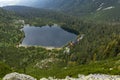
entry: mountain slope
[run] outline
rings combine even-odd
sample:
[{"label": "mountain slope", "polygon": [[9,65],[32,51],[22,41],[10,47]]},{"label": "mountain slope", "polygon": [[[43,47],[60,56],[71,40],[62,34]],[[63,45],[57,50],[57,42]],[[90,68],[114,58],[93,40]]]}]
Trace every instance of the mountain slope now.
[{"label": "mountain slope", "polygon": [[[53,9],[62,11],[67,12],[69,13],[78,15],[85,14],[93,12],[95,12],[99,7],[103,7],[100,9],[105,8],[111,6],[119,5],[120,4],[120,0],[45,0],[41,2],[41,0],[36,0],[35,3],[34,3],[31,5],[28,6],[32,6],[42,8]],[[41,6],[42,3],[43,3],[45,4]]]},{"label": "mountain slope", "polygon": [[120,19],[120,0],[36,0],[34,1],[32,1],[34,2],[29,4],[29,1],[27,5],[26,3],[25,5],[39,8],[54,10],[61,11],[68,14],[77,16],[81,16],[79,17],[85,20],[103,21],[118,22]]},{"label": "mountain slope", "polygon": [[104,10],[97,11],[93,13],[86,16],[84,16],[84,20],[90,20],[104,22],[109,22],[107,23],[111,22],[118,23],[120,22],[120,6],[113,6],[115,7],[110,7],[112,8],[108,7],[103,9]]},{"label": "mountain slope", "polygon": [[5,10],[1,8],[0,9],[0,21],[4,21],[3,20],[8,18],[8,20],[11,19],[15,18],[15,13],[10,11]]},{"label": "mountain slope", "polygon": [[[41,24],[45,25],[50,23],[50,26],[52,22],[52,24],[57,23],[58,23],[63,25],[68,23],[69,22],[72,26],[72,23],[75,23],[73,22],[77,20],[80,21],[79,19],[74,16],[69,15],[58,11],[55,11],[43,9],[35,8],[23,6],[5,6],[7,7],[3,7],[3,9],[15,12],[17,15],[22,17],[22,19],[27,20],[25,21],[30,23],[28,24],[34,23]],[[35,25],[38,26],[42,26],[40,25]]]},{"label": "mountain slope", "polygon": [[[1,21],[0,26],[0,42],[1,40],[0,44],[0,60],[1,62],[5,62],[5,64],[9,65],[12,70],[19,72],[29,74],[37,78],[45,77],[54,76],[62,78],[69,75],[75,77],[80,73],[82,74],[99,73],[114,74],[118,74],[119,76],[120,70],[119,66],[120,46],[120,39],[119,35],[120,33],[120,29],[119,25],[113,25],[115,26],[103,24],[99,24],[88,22],[84,23],[84,22],[79,20],[78,18],[69,16],[70,15],[66,15],[59,13],[55,12],[55,14],[53,14],[54,12],[41,10],[29,7],[20,6],[14,7],[8,7],[8,10],[11,10],[15,12],[21,18],[30,21],[31,26],[32,25],[36,25],[34,23],[40,24],[44,22],[45,22],[44,25],[48,24],[50,22],[60,24],[62,24],[62,27],[69,28],[76,31],[79,31],[79,35],[80,37],[82,33],[83,34],[85,35],[83,39],[79,43],[74,46],[73,45],[70,49],[70,55],[64,53],[64,46],[63,49],[59,51],[57,50],[48,50],[38,47],[17,47],[18,44],[20,44],[20,40],[24,37],[24,33],[20,31],[21,27],[20,26],[22,25],[15,25],[15,21],[19,21],[15,18],[14,18],[11,19],[12,15],[9,15],[8,11],[4,10],[0,12],[3,16],[2,17],[0,13],[1,18],[0,21]],[[109,70],[112,68],[114,70]],[[42,67],[41,69],[41,65],[42,63]],[[2,63],[0,66],[3,65]],[[8,73],[7,71],[5,74]],[[5,13],[2,12],[6,11],[5,12]],[[7,17],[9,16],[10,18]],[[52,58],[52,63],[51,61]],[[102,60],[103,62],[100,61]]]},{"label": "mountain slope", "polygon": [[0,77],[4,77],[4,75],[6,75],[8,73],[12,72],[11,68],[9,66],[2,62],[0,62]]},{"label": "mountain slope", "polygon": [[[66,18],[70,17],[70,18],[73,16],[70,16],[61,12],[50,10],[46,9],[42,9],[30,7],[22,6],[6,6],[2,8],[9,11],[12,11],[18,14],[19,17],[19,15],[27,18],[32,18],[36,17],[37,19],[37,17],[42,18],[51,18],[56,17],[56,21],[57,20],[59,20],[57,18],[61,18],[61,20],[64,16]],[[26,16],[26,14],[27,14],[27,15]]]}]

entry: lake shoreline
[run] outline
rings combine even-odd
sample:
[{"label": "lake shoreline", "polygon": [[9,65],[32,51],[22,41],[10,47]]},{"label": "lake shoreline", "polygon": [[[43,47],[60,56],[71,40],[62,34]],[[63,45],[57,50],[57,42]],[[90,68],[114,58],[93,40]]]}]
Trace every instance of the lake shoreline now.
[{"label": "lake shoreline", "polygon": [[[55,24],[52,26],[47,25],[47,26],[40,27],[41,30],[39,30],[39,28],[35,26],[31,26],[28,24],[27,24],[23,26],[22,29],[19,30],[23,33],[23,36],[19,42],[17,46],[18,47],[37,47],[35,46],[40,47],[47,49],[47,50],[58,49],[58,50],[62,48],[63,47],[71,41],[77,40],[76,39],[78,35],[77,35],[74,33],[69,33],[69,32],[65,30],[61,27],[56,24]],[[34,28],[36,27],[37,29]],[[30,36],[32,37],[27,37]],[[46,32],[47,31],[49,32]],[[67,37],[69,38],[66,38]]]},{"label": "lake shoreline", "polygon": [[61,50],[63,48],[61,47],[53,47],[41,46],[35,46],[23,45],[19,44],[18,47],[26,47],[24,48],[32,47],[43,48],[47,50],[52,50],[56,49],[57,50]]}]

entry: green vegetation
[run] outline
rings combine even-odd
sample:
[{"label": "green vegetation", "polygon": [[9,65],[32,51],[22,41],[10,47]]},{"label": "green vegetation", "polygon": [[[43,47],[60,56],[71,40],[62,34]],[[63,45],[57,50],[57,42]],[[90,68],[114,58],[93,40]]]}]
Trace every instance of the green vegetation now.
[{"label": "green vegetation", "polygon": [[118,74],[119,76],[120,70],[119,72],[118,66],[115,65],[119,65],[119,60],[116,59],[119,58],[120,58],[120,57],[116,57],[118,58],[110,59],[102,61],[91,62],[91,63],[85,65],[75,66],[68,67],[67,69],[62,69],[61,73],[57,73],[57,75],[55,76],[62,78],[63,76],[66,77],[65,75],[70,75],[74,77],[77,77],[79,73],[80,74],[86,74],[86,75],[90,74],[94,73],[92,74],[96,73],[109,74],[113,74],[114,71],[114,76],[116,74],[117,75]]},{"label": "green vegetation", "polygon": [[[68,75],[71,76],[75,77],[79,74],[102,73],[109,74],[118,74],[119,76],[120,70],[120,63],[119,65],[120,59],[120,25],[118,24],[113,25],[102,23],[100,24],[88,21],[87,20],[83,21],[78,18],[61,13],[56,12],[52,11],[41,10],[27,7],[19,7],[18,5],[17,11],[15,8],[12,12],[1,9],[0,10],[0,73],[1,71],[0,75],[1,79],[5,74],[16,71],[17,72],[24,73],[28,74],[37,78],[53,76],[55,76],[59,78],[62,78]],[[84,38],[80,41],[80,43],[73,46],[71,46],[70,54],[69,55],[64,53],[64,48],[60,50],[47,50],[43,48],[39,47],[20,47],[18,46],[21,40],[24,36],[24,33],[19,30],[23,27],[20,25],[22,25],[19,21],[20,19],[24,19],[26,23],[27,25],[27,23],[31,25],[40,26],[48,24],[51,25],[55,23],[59,25],[63,28],[69,30],[67,31],[76,32],[80,34],[78,35],[85,34]],[[21,9],[22,10],[18,10],[18,8]]]},{"label": "green vegetation", "polygon": [[120,6],[114,6],[114,8],[106,10],[104,10],[96,11],[95,13],[85,16],[84,19],[87,20],[85,19],[99,22],[105,22],[110,24],[111,22],[114,23],[112,22],[119,24],[120,18],[119,20],[120,16],[120,11],[119,10]]},{"label": "green vegetation", "polygon": [[[68,14],[76,16],[85,20],[91,21],[90,20],[97,22],[95,21],[104,22],[115,22],[116,24],[116,20],[118,24],[120,20],[120,18],[119,20],[120,16],[120,10],[119,12],[120,5],[118,4],[120,4],[119,0],[94,0],[95,1],[91,0],[67,0],[68,1],[62,0],[47,0],[42,2],[46,5],[42,6],[39,4],[43,4],[38,0],[37,1],[37,2],[32,4],[32,5],[29,6],[33,6],[39,8],[51,9],[56,11],[60,11]],[[105,8],[109,8],[107,7],[113,7],[112,9],[104,10]]]},{"label": "green vegetation", "polygon": [[[43,4],[38,0],[37,1],[36,3],[31,3],[33,4],[29,6],[33,6],[39,8],[51,9],[54,10],[61,11],[68,14],[77,16],[81,18],[81,17],[84,18],[85,16],[85,20],[89,18],[89,20],[93,20],[95,21],[99,20],[103,22],[106,21],[110,21],[114,22],[116,21],[120,21],[119,19],[120,15],[120,10],[119,12],[120,5],[118,4],[120,4],[119,0],[94,0],[95,1],[91,0],[67,0],[68,1],[62,0],[47,0],[42,2],[46,5],[41,6],[40,4]],[[109,7],[114,7],[114,8],[106,10],[103,9],[107,8]]]},{"label": "green vegetation", "polygon": [[9,68],[11,67],[2,62],[0,62],[0,77],[4,77],[4,75],[6,75],[8,73],[12,72],[11,68]]},{"label": "green vegetation", "polygon": [[[70,62],[73,64],[66,67],[66,66],[61,67],[59,66],[55,66],[55,64],[51,65],[53,66],[48,69],[41,69],[37,67],[33,67],[35,68],[31,67],[30,69],[30,65],[27,69],[28,71],[27,70],[27,74],[29,74],[39,79],[40,78],[45,77],[54,76],[58,78],[65,78],[67,76],[77,77],[79,73],[80,74],[86,74],[84,75],[93,74],[91,73],[96,74],[94,73],[98,74],[96,73],[108,74],[115,75],[119,75],[120,71],[119,60],[120,57],[115,57],[117,58],[111,58],[107,60],[106,60],[91,62],[89,64],[81,65],[72,65],[75,63]],[[60,64],[63,65],[63,63],[59,63],[60,66]]]}]

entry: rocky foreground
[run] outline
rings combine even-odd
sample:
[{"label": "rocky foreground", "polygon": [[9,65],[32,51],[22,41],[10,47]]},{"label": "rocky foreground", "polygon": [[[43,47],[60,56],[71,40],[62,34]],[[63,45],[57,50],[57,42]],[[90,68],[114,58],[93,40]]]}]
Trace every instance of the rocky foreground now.
[{"label": "rocky foreground", "polygon": [[38,80],[30,76],[25,74],[20,74],[15,72],[13,73],[8,74],[2,79],[5,80]]},{"label": "rocky foreground", "polygon": [[[91,74],[87,76],[83,75],[78,75],[78,78],[72,78],[67,76],[65,79],[59,79],[51,77],[47,78],[42,78],[39,80],[120,80],[120,75],[116,75],[115,77],[115,75],[111,75],[99,74]],[[30,76],[29,75],[21,74],[15,72],[13,73],[8,74],[2,79],[5,80],[37,80],[37,79]]]}]

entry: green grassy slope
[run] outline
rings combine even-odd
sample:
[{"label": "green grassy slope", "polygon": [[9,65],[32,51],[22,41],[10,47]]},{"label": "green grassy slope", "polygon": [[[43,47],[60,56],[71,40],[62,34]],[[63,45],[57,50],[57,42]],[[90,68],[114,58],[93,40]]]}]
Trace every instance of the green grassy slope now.
[{"label": "green grassy slope", "polygon": [[[85,20],[88,19],[86,20],[103,21],[109,21],[111,22],[120,21],[120,8],[119,4],[120,6],[119,0],[95,0],[96,1],[90,0],[75,0],[77,1],[71,0],[66,1],[64,0],[60,0],[62,1],[56,0],[57,1],[52,0],[50,1],[48,2],[50,3],[45,3],[47,4],[43,7],[44,9],[44,7],[48,9],[50,8],[50,9],[62,11],[66,13],[78,16],[80,16],[80,18],[84,18],[85,16]],[[108,10],[103,10],[97,11],[97,9],[101,7],[101,9],[103,9],[109,7],[112,6],[116,8]],[[38,2],[39,4],[39,1]]]},{"label": "green grassy slope", "polygon": [[[37,78],[52,76],[54,76],[62,78],[68,75],[77,76],[79,72],[80,73],[83,74],[98,73],[113,74],[117,74],[119,75],[120,70],[119,66],[120,46],[120,35],[119,37],[120,31],[120,25],[116,25],[98,24],[90,22],[86,22],[82,21],[75,17],[67,15],[59,15],[55,13],[52,18],[51,15],[45,14],[42,17],[37,15],[30,15],[24,18],[23,16],[27,14],[23,11],[22,16],[20,14],[16,13],[19,16],[15,16],[15,14],[9,15],[9,12],[8,12],[4,10],[0,12],[1,13],[5,12],[4,14],[0,14],[1,18],[0,19],[0,47],[0,62],[3,62],[0,66],[2,65],[1,69],[5,69],[8,71],[3,70],[3,74],[0,75],[1,77],[8,73],[9,73],[9,69],[18,72],[28,74]],[[84,34],[85,34],[84,38],[80,41],[80,43],[72,47],[71,48],[70,55],[63,54],[64,48],[61,50],[47,50],[40,47],[30,47],[24,48],[26,47],[20,47],[20,49],[17,45],[21,39],[24,35],[20,30],[21,26],[21,24],[15,24],[14,20],[18,20],[19,19],[24,19],[33,25],[35,25],[34,22],[38,25],[52,23],[56,23],[62,26],[63,27],[71,29],[79,32],[79,35]],[[46,62],[48,61],[45,61],[50,59],[54,60],[51,62]],[[44,64],[42,70],[41,67],[41,63],[43,63]],[[8,65],[7,70],[5,65]],[[64,68],[67,67],[67,69]],[[112,70],[109,69],[112,68]]]},{"label": "green grassy slope", "polygon": [[0,62],[0,76],[1,78],[5,76],[3,75],[7,75],[5,74],[12,72],[12,69],[10,68],[11,67],[2,62]]},{"label": "green grassy slope", "polygon": [[111,9],[105,10],[96,11],[96,12],[85,17],[85,20],[91,20],[95,21],[108,22],[120,22],[120,6],[114,6],[116,7]]}]

